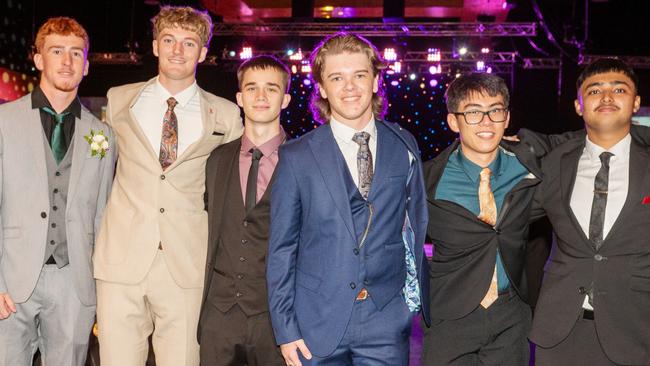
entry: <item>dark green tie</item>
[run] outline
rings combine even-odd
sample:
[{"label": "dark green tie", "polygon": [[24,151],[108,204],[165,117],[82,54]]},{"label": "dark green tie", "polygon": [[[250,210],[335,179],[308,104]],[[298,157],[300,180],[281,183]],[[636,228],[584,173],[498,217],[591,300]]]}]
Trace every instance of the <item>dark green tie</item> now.
[{"label": "dark green tie", "polygon": [[41,109],[49,114],[53,116],[56,122],[55,126],[52,132],[50,143],[54,158],[58,165],[63,159],[66,153],[68,147],[65,140],[63,133],[63,125],[64,117],[71,113],[69,112],[58,114],[52,109],[46,106]]}]

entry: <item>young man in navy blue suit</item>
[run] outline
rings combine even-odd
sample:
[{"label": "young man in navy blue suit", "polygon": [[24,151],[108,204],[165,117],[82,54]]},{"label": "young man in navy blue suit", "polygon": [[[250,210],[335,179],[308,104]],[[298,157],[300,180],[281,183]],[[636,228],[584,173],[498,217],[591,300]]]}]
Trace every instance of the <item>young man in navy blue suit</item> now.
[{"label": "young man in navy blue suit", "polygon": [[382,121],[384,102],[380,81],[382,71],[385,67],[375,47],[362,37],[352,34],[340,33],[325,39],[312,54],[311,66],[316,85],[312,99],[312,110],[324,125],[296,140],[287,143],[280,148],[280,158],[272,190],[271,225],[267,272],[271,319],[275,335],[287,365],[407,365],[412,315],[421,310],[427,319],[427,281],[422,281],[424,270],[423,246],[427,217],[420,157],[416,141],[412,135],[395,124]]}]

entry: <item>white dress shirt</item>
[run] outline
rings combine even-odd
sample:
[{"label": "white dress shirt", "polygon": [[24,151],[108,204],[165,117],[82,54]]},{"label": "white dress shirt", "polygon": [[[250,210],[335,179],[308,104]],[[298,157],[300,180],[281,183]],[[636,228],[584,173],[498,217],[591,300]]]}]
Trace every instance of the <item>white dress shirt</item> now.
[{"label": "white dress shirt", "polygon": [[330,120],[331,129],[338,146],[345,160],[350,173],[357,188],[359,184],[359,179],[357,159],[357,155],[360,145],[353,141],[354,134],[358,132],[366,132],[370,135],[369,142],[369,148],[372,155],[373,171],[374,173],[376,164],[377,138],[377,131],[374,116],[372,116],[368,124],[360,131],[358,131],[342,123],[337,121],[332,117]]},{"label": "white dress shirt", "polygon": [[[621,211],[627,197],[629,182],[629,161],[631,138],[629,134],[611,148],[607,150],[593,143],[586,136],[586,144],[578,163],[576,178],[570,201],[570,207],[585,235],[589,238],[589,226],[590,222],[595,178],[601,167],[600,154],[605,151],[612,153],[609,164],[609,171],[608,190],[603,231],[603,239],[605,239]],[[586,295],[582,308],[593,310]]]},{"label": "white dress shirt", "polygon": [[203,132],[200,99],[196,82],[176,95],[172,95],[157,81],[146,86],[133,106],[132,111],[136,119],[150,143],[155,155],[159,155],[162,132],[163,118],[168,108],[167,99],[173,96],[178,103],[174,109],[178,122],[178,143],[177,156],[179,157],[189,146],[200,138]]}]

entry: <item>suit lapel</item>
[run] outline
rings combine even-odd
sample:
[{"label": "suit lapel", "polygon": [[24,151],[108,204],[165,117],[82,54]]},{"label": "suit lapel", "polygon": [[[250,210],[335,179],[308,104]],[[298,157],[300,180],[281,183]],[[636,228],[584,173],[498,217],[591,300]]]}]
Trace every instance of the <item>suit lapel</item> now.
[{"label": "suit lapel", "polygon": [[622,209],[604,241],[603,246],[607,244],[607,238],[611,237],[626,221],[630,215],[638,215],[638,206],[644,196],[644,193],[650,185],[648,171],[650,164],[650,157],[646,149],[636,144],[633,139],[630,147],[629,168],[629,186],[626,200]]},{"label": "suit lapel", "polygon": [[[76,196],[78,183],[81,175],[83,164],[86,158],[86,155],[89,154],[88,149],[88,143],[84,138],[84,134],[90,133],[91,126],[91,121],[87,117],[86,113],[82,109],[81,119],[76,120],[75,125],[74,140],[71,161],[71,169],[68,194],[69,196],[68,203],[73,201],[75,194]],[[93,157],[98,159],[101,157],[97,156]]]},{"label": "suit lapel", "polygon": [[28,131],[26,135],[31,137],[27,139],[26,154],[33,154],[34,169],[34,173],[33,177],[36,182],[44,182],[45,188],[43,189],[41,197],[36,197],[36,202],[49,202],[47,169],[46,162],[46,154],[44,141],[46,140],[42,125],[40,118],[40,109],[31,109],[31,99],[27,97],[26,108],[27,112],[30,116],[23,127]]},{"label": "suit lapel", "polygon": [[562,155],[560,163],[561,195],[562,204],[564,209],[576,230],[584,241],[591,249],[595,249],[592,243],[584,232],[570,206],[571,197],[575,183],[579,160],[584,149],[585,143],[582,139],[579,145]]},{"label": "suit lapel", "polygon": [[157,162],[160,166],[159,159],[159,151],[154,149],[151,145],[151,143],[147,137],[142,129],[140,124],[135,117],[132,110],[133,107],[138,100],[141,94],[146,87],[155,82],[155,78],[151,79],[139,88],[130,99],[130,100],[126,107],[126,110],[121,111],[121,113],[127,113],[126,119],[128,122],[136,137],[139,141],[142,146],[145,146],[151,158]]},{"label": "suit lapel", "polygon": [[189,157],[192,156],[197,149],[206,138],[206,137],[211,135],[215,123],[214,118],[216,115],[213,107],[204,95],[204,91],[202,89],[198,88],[200,103],[201,113],[202,133],[199,139],[192,143],[187,148],[167,169],[167,171],[171,171],[178,165]]},{"label": "suit lapel", "polygon": [[318,167],[326,187],[334,204],[339,212],[344,223],[355,243],[356,239],[352,224],[353,222],[343,174],[347,168],[345,161],[335,140],[329,123],[318,128],[314,133],[313,138],[309,140],[309,145],[313,155],[316,166]]}]

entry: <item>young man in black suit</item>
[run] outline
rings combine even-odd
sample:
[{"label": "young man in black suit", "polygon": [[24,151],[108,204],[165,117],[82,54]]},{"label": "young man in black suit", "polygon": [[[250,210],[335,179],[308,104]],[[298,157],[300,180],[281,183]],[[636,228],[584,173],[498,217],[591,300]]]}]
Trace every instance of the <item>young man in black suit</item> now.
[{"label": "young man in black suit", "polygon": [[[545,269],[545,275],[530,338],[537,344],[536,361],[537,366],[556,365],[650,365],[650,249],[644,231],[650,224],[650,173],[650,150],[630,137],[632,115],[639,109],[638,80],[633,70],[623,62],[613,59],[600,59],[587,66],[577,80],[578,96],[575,102],[575,110],[585,121],[586,136],[571,139],[556,147],[543,161],[543,181],[536,194],[536,201],[544,210],[553,226],[557,239]],[[522,141],[527,142],[527,134],[522,134]]]},{"label": "young man in black suit", "polygon": [[451,129],[459,134],[459,139],[435,159],[425,164],[424,169],[429,213],[428,236],[432,239],[435,249],[430,266],[430,299],[432,326],[425,330],[423,364],[430,366],[445,365],[502,365],[523,366],[529,363],[529,347],[527,337],[531,322],[531,311],[527,301],[527,284],[524,267],[529,220],[535,189],[541,177],[537,158],[530,153],[526,144],[510,144],[507,150],[500,145],[510,117],[508,111],[509,93],[504,81],[494,74],[476,73],[459,77],[450,84],[446,96],[448,115],[447,120]]},{"label": "young man in black suit", "polygon": [[268,246],[271,185],[278,160],[278,149],[287,137],[280,124],[280,113],[290,102],[289,88],[290,74],[286,66],[272,56],[259,56],[242,63],[237,72],[240,90],[237,94],[237,103],[243,109],[245,117],[244,133],[242,137],[214,150],[206,163],[206,192],[209,223],[209,241],[202,310],[199,325],[200,360],[203,366],[235,365],[262,366],[279,366],[284,364],[272,331],[267,298],[266,277],[266,261]]}]

